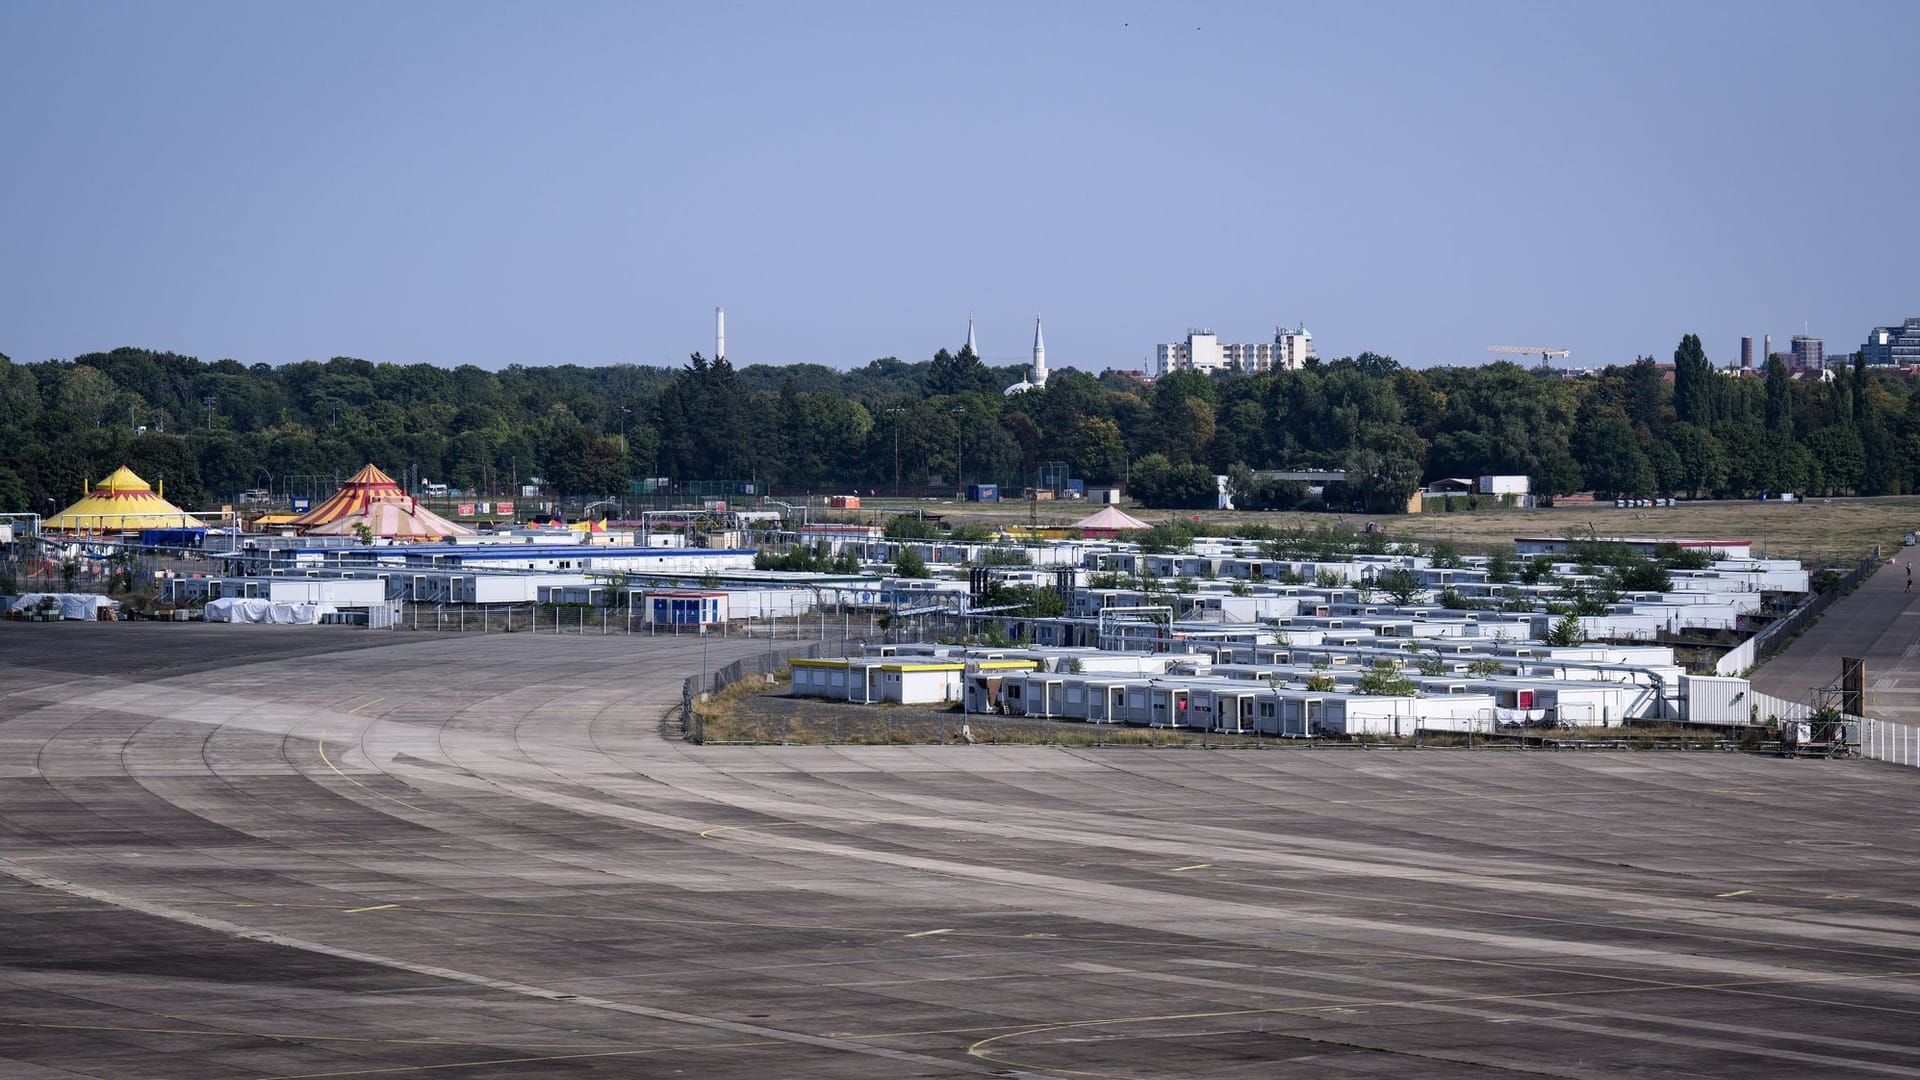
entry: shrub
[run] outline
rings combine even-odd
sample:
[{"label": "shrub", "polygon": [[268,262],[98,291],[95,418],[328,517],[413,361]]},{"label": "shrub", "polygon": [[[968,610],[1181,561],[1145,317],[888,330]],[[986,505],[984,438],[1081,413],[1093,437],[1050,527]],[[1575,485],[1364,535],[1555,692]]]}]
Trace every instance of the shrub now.
[{"label": "shrub", "polygon": [[1388,594],[1396,604],[1404,605],[1411,604],[1424,591],[1413,574],[1405,569],[1397,568],[1384,572],[1378,576],[1375,583],[1377,587]]},{"label": "shrub", "polygon": [[1401,674],[1397,667],[1390,660],[1377,660],[1359,676],[1356,688],[1360,694],[1387,696],[1416,696],[1418,692],[1417,685],[1413,680]]},{"label": "shrub", "polygon": [[890,519],[885,527],[884,535],[894,539],[933,539],[938,537],[939,531],[937,526],[920,515],[901,514]]},{"label": "shrub", "polygon": [[1547,632],[1545,639],[1548,644],[1556,646],[1575,646],[1585,642],[1586,636],[1578,616],[1571,611],[1560,617]]},{"label": "shrub", "polygon": [[913,548],[903,548],[896,563],[895,572],[899,577],[920,579],[931,578],[932,575],[923,558]]},{"label": "shrub", "polygon": [[1512,557],[1503,549],[1495,552],[1489,559],[1486,565],[1489,582],[1503,584],[1512,582],[1514,575],[1514,563]]}]

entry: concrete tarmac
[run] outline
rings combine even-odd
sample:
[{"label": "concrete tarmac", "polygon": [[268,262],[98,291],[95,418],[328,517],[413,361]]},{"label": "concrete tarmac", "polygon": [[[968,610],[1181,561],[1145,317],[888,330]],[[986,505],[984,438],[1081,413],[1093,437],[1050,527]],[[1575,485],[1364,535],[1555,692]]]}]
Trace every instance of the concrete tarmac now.
[{"label": "concrete tarmac", "polygon": [[[984,747],[702,748],[661,737],[660,720],[702,655],[692,639],[391,633],[325,628],[0,623],[0,1077],[887,1077],[1920,1077],[1920,833],[1920,788],[1912,771],[1873,763],[1706,754]],[[730,638],[708,643],[714,665],[765,646]]]},{"label": "concrete tarmac", "polygon": [[1899,549],[1853,592],[1839,600],[1784,650],[1752,673],[1756,689],[1792,701],[1813,703],[1813,689],[1838,682],[1844,656],[1866,659],[1866,716],[1909,724],[1920,724],[1920,582],[1909,588],[1909,570],[1920,576],[1920,549]]}]

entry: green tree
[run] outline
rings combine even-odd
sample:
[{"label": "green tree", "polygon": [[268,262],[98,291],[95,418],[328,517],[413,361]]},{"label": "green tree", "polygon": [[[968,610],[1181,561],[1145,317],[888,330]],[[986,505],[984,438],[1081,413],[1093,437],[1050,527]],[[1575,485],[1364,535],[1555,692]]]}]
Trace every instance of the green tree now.
[{"label": "green tree", "polygon": [[1582,462],[1586,480],[1597,494],[1603,497],[1651,495],[1655,487],[1656,480],[1651,464],[1627,421],[1617,413],[1609,415],[1603,413],[1585,419],[1574,434],[1575,452]]},{"label": "green tree", "polygon": [[1496,550],[1486,563],[1486,568],[1489,582],[1502,584],[1511,582],[1514,577],[1514,561],[1512,556],[1503,548]]},{"label": "green tree", "polygon": [[1425,444],[1413,430],[1400,425],[1374,424],[1361,429],[1357,441],[1346,457],[1347,482],[1354,488],[1363,506],[1369,511],[1379,513],[1402,513],[1419,485]]},{"label": "green tree", "polygon": [[1411,572],[1402,568],[1394,568],[1379,574],[1375,582],[1376,587],[1388,594],[1395,604],[1404,605],[1412,604],[1425,591]]},{"label": "green tree", "polygon": [[1710,427],[1714,421],[1714,374],[1698,335],[1686,334],[1674,352],[1674,410],[1678,421]]},{"label": "green tree", "polygon": [[1769,356],[1765,365],[1765,424],[1768,431],[1780,437],[1789,438],[1793,435],[1793,407],[1794,385],[1785,363],[1775,357]]},{"label": "green tree", "polygon": [[26,486],[18,474],[9,468],[0,465],[0,512],[21,513],[29,510],[29,496]]},{"label": "green tree", "polygon": [[924,560],[914,548],[903,546],[896,561],[895,574],[901,578],[930,579],[932,575]]},{"label": "green tree", "polygon": [[1377,660],[1361,673],[1356,683],[1356,690],[1360,695],[1417,697],[1418,687],[1414,680],[1402,674],[1392,660]]},{"label": "green tree", "polygon": [[1675,485],[1666,490],[1684,490],[1689,498],[1698,498],[1701,492],[1717,490],[1724,485],[1727,475],[1726,455],[1718,439],[1708,430],[1695,424],[1683,422],[1675,424],[1669,432],[1667,442],[1677,459]]},{"label": "green tree", "polygon": [[1217,507],[1218,484],[1210,470],[1200,464],[1190,463],[1176,465],[1162,454],[1147,454],[1133,463],[1128,484],[1128,493],[1145,505],[1157,508],[1210,509]]},{"label": "green tree", "polygon": [[1569,612],[1559,617],[1548,630],[1545,637],[1546,642],[1550,645],[1562,647],[1576,646],[1584,643],[1586,639],[1585,632],[1577,615]]}]

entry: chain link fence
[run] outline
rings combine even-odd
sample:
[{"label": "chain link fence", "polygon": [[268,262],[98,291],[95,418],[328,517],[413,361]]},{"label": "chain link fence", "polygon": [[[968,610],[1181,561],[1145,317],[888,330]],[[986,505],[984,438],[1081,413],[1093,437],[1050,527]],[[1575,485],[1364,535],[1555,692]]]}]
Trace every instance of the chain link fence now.
[{"label": "chain link fence", "polygon": [[704,720],[693,706],[702,694],[717,693],[747,678],[764,678],[783,670],[793,659],[818,657],[821,651],[818,643],[807,646],[756,654],[730,663],[702,676],[690,676],[683,683],[681,718],[681,734],[691,742],[703,743],[707,741]]}]

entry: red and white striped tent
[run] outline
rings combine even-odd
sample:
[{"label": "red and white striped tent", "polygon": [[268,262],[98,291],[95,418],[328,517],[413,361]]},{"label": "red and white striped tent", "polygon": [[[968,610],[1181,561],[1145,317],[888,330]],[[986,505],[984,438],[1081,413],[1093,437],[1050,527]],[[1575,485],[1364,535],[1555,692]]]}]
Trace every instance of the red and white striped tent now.
[{"label": "red and white striped tent", "polygon": [[399,539],[432,539],[458,535],[472,535],[473,531],[418,505],[417,501],[404,493],[393,479],[373,465],[369,464],[344,484],[338,492],[311,510],[293,519],[289,524],[310,535],[353,535],[357,525],[366,525],[374,536]]},{"label": "red and white striped tent", "polygon": [[306,534],[333,536],[357,535],[359,525],[365,525],[372,536],[404,540],[431,540],[458,535],[471,535],[473,531],[419,506],[413,500],[403,497],[397,500],[377,500],[369,504],[366,509],[305,530]]}]

